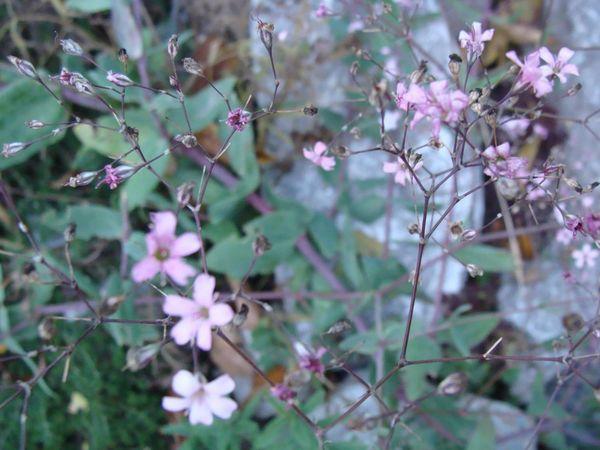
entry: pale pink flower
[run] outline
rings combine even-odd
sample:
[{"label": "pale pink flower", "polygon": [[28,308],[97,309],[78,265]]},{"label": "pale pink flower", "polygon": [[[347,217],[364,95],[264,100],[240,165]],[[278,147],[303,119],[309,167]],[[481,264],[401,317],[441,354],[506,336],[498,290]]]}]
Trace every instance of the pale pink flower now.
[{"label": "pale pink flower", "polygon": [[528,163],[526,159],[521,157],[511,156],[509,143],[505,142],[497,146],[489,146],[482,154],[487,163],[484,172],[488,176],[493,177],[518,178],[527,176],[527,167]]},{"label": "pale pink flower", "polygon": [[580,76],[576,65],[568,63],[574,54],[573,51],[565,47],[561,48],[556,57],[545,47],[539,49],[539,54],[542,60],[546,62],[548,67],[551,73],[555,75],[559,79],[561,83],[567,82],[566,75],[571,75]]},{"label": "pale pink flower", "polygon": [[[413,179],[412,173],[408,167],[400,157],[398,157],[396,162],[385,162],[383,166],[383,171],[386,173],[395,174],[394,178],[394,182],[404,186],[408,183],[412,183]],[[423,165],[423,160],[414,161],[414,158],[411,158],[408,160],[412,168],[413,172],[418,171]]]},{"label": "pale pink flower", "polygon": [[210,350],[212,343],[212,326],[224,326],[234,318],[234,313],[230,306],[224,303],[215,303],[219,294],[214,292],[215,284],[215,278],[207,274],[200,274],[194,282],[193,291],[193,300],[176,295],[166,295],[163,311],[169,315],[182,317],[180,321],[172,328],[171,335],[178,346],[194,341],[199,348],[206,351]]},{"label": "pale pink flower", "polygon": [[327,146],[323,141],[319,141],[314,144],[313,150],[306,148],[303,149],[303,153],[304,157],[322,168],[326,171],[331,171],[335,166],[335,157],[325,156],[327,150]]},{"label": "pale pink flower", "polygon": [[318,18],[324,18],[332,15],[333,13],[324,3],[320,3],[314,15]]},{"label": "pale pink flower", "polygon": [[300,357],[299,362],[300,367],[317,375],[324,375],[325,367],[321,360],[321,359],[327,350],[323,347],[319,347],[314,353],[304,349]]},{"label": "pale pink flower", "polygon": [[494,29],[490,29],[483,31],[481,23],[477,22],[472,22],[471,29],[469,32],[465,31],[460,31],[459,36],[460,46],[466,49],[469,59],[471,56],[480,57],[484,50],[484,42],[491,40],[494,34]]},{"label": "pale pink flower", "polygon": [[592,248],[590,244],[587,243],[582,246],[582,248],[572,252],[572,256],[575,261],[575,266],[578,268],[590,267],[591,268],[595,266],[595,260],[600,254],[598,250]]},{"label": "pale pink flower", "polygon": [[514,137],[519,138],[523,136],[526,132],[529,126],[530,122],[527,118],[510,118],[502,123],[502,128],[509,134],[510,138]]},{"label": "pale pink flower", "polygon": [[524,63],[520,60],[514,51],[510,51],[505,55],[520,68],[519,78],[517,83],[517,87],[531,87],[537,97],[541,97],[552,91],[552,84],[547,77],[552,74],[552,70],[547,66],[540,66],[540,56],[539,51],[533,52],[526,56]]},{"label": "pale pink flower", "polygon": [[108,185],[111,190],[116,189],[121,182],[128,178],[135,173],[135,168],[125,165],[114,167],[110,165],[106,165],[104,168],[105,175],[103,179],[98,183],[96,187],[104,184]]},{"label": "pale pink flower", "polygon": [[573,239],[573,237],[572,233],[568,230],[564,228],[561,228],[556,234],[555,238],[557,242],[558,242],[564,245],[569,245]]},{"label": "pale pink flower", "polygon": [[226,120],[226,124],[230,127],[239,132],[243,131],[248,124],[250,120],[250,113],[238,107],[236,109],[229,111],[228,116]]},{"label": "pale pink flower", "polygon": [[152,228],[146,237],[147,256],[136,264],[132,270],[132,277],[135,282],[143,282],[151,279],[158,273],[166,274],[179,285],[185,284],[188,278],[196,273],[193,267],[186,263],[183,258],[198,251],[201,246],[197,234],[189,232],[177,237],[175,233],[177,219],[174,213],[168,212],[159,212],[151,214]]},{"label": "pale pink flower", "polygon": [[277,398],[281,401],[287,404],[288,407],[292,405],[294,400],[298,393],[292,389],[284,384],[280,383],[275,385],[270,388],[270,391],[273,396]]},{"label": "pale pink flower", "polygon": [[572,215],[568,213],[565,217],[565,225],[568,230],[572,232],[573,237],[575,237],[579,231],[581,234],[584,230],[584,226],[582,220],[577,216]]},{"label": "pale pink flower", "polygon": [[600,214],[594,213],[588,213],[583,219],[583,227],[586,233],[587,233],[594,239],[600,239]]},{"label": "pale pink flower", "polygon": [[549,132],[547,128],[543,125],[537,123],[533,125],[533,133],[539,137],[544,140],[549,136]]},{"label": "pale pink flower", "polygon": [[213,416],[228,420],[237,408],[237,402],[226,396],[235,390],[235,382],[230,376],[226,374],[219,377],[210,382],[202,382],[188,370],[180,370],[174,376],[172,382],[172,390],[181,397],[165,396],[162,400],[162,408],[168,411],[175,412],[185,411],[192,425],[201,424],[209,426],[213,423]]}]

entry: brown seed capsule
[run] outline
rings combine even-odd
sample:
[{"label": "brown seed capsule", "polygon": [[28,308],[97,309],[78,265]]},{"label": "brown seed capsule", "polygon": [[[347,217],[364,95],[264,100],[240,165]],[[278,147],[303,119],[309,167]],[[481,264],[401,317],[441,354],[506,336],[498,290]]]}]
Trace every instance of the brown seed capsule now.
[{"label": "brown seed capsule", "polygon": [[340,158],[348,158],[350,155],[350,151],[346,146],[342,145],[338,145],[331,147],[331,153]]},{"label": "brown seed capsule", "polygon": [[454,79],[457,79],[460,72],[460,68],[462,63],[462,58],[456,54],[452,54],[449,56],[449,60],[448,67],[450,72]]},{"label": "brown seed capsule", "polygon": [[190,181],[184,183],[177,188],[177,200],[180,207],[185,207],[190,203],[195,185],[196,184]]},{"label": "brown seed capsule", "polygon": [[143,346],[134,346],[129,348],[126,355],[126,365],[124,369],[134,372],[141,370],[149,364],[159,352],[162,346],[161,343],[154,343]]},{"label": "brown seed capsule", "polygon": [[247,304],[243,303],[240,308],[238,312],[237,312],[232,320],[232,322],[235,327],[239,327],[243,325],[245,322],[248,316],[249,310],[249,308]]},{"label": "brown seed capsule", "polygon": [[56,330],[54,320],[49,317],[45,317],[38,325],[37,329],[38,335],[43,341],[50,341],[55,334]]},{"label": "brown seed capsule", "polygon": [[267,238],[264,235],[260,234],[255,239],[252,246],[254,254],[258,257],[262,256],[266,251],[270,250],[271,246],[271,244]]},{"label": "brown seed capsule", "polygon": [[449,229],[451,233],[455,238],[462,234],[463,230],[462,221],[456,221],[449,224]]},{"label": "brown seed capsule", "polygon": [[562,324],[565,329],[570,333],[574,333],[582,329],[585,323],[583,319],[580,314],[576,313],[570,313],[562,316]]},{"label": "brown seed capsule", "polygon": [[466,389],[468,381],[467,376],[463,373],[459,372],[455,372],[447,376],[438,386],[437,390],[441,395],[450,396],[457,395],[461,393]]},{"label": "brown seed capsule", "polygon": [[313,116],[317,114],[318,114],[318,108],[312,104],[307,104],[303,109],[303,114],[309,116]]},{"label": "brown seed capsule", "polygon": [[99,311],[100,316],[109,316],[115,313],[126,298],[123,294],[120,296],[113,296],[103,300],[100,306]]},{"label": "brown seed capsule", "polygon": [[184,70],[189,73],[194,75],[201,76],[203,75],[203,68],[200,63],[199,63],[195,60],[193,58],[187,57],[185,58],[184,58],[182,62]]}]

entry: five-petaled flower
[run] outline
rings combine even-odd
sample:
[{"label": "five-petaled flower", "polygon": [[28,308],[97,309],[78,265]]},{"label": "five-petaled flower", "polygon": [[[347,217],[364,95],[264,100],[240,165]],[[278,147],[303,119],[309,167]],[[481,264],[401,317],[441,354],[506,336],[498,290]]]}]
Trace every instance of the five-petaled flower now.
[{"label": "five-petaled flower", "polygon": [[582,248],[572,252],[572,256],[575,261],[575,266],[578,268],[583,268],[586,266],[590,267],[594,267],[596,258],[600,255],[600,252],[592,247],[590,244],[587,243],[582,246]]},{"label": "five-petaled flower", "polygon": [[335,166],[335,158],[330,156],[325,156],[327,149],[327,145],[321,141],[317,141],[312,150],[307,148],[303,149],[303,156],[326,171],[331,171]]},{"label": "five-petaled flower", "polygon": [[531,87],[537,97],[541,97],[552,91],[552,84],[547,77],[552,74],[552,70],[548,65],[540,66],[540,52],[536,51],[526,56],[524,62],[519,59],[515,51],[510,51],[505,55],[520,68],[520,72],[518,80],[516,84],[516,88],[527,87]]},{"label": "five-petaled flower", "polygon": [[555,75],[560,80],[561,84],[566,82],[566,75],[572,75],[579,76],[579,74],[577,66],[568,62],[574,54],[573,51],[565,47],[561,48],[555,58],[547,47],[542,47],[539,51],[540,58],[548,64],[543,67],[548,67],[551,74]]},{"label": "five-petaled flower", "polygon": [[288,386],[282,383],[272,386],[270,389],[271,394],[278,399],[283,402],[289,407],[293,404],[294,400],[297,396],[297,392],[292,389]]},{"label": "five-petaled flower", "polygon": [[304,348],[299,360],[299,365],[301,368],[320,376],[324,375],[325,367],[321,360],[326,351],[325,347],[319,347],[314,353],[309,351]]},{"label": "five-petaled flower", "polygon": [[201,246],[197,234],[189,232],[177,237],[175,233],[177,219],[174,213],[167,211],[151,214],[152,228],[146,237],[147,256],[136,264],[132,270],[132,277],[135,282],[142,282],[152,279],[157,273],[166,274],[175,282],[180,285],[184,285],[190,277],[196,273],[195,269],[184,261],[183,258],[198,251]]},{"label": "five-petaled flower", "polygon": [[162,406],[166,411],[177,412],[184,411],[189,416],[189,420],[192,425],[201,424],[209,426],[213,423],[213,416],[228,420],[237,408],[237,402],[226,396],[235,390],[235,382],[230,376],[226,374],[219,377],[210,382],[202,382],[188,370],[180,370],[174,376],[172,382],[172,390],[181,397],[165,396],[162,401]]},{"label": "five-petaled flower", "polygon": [[[395,174],[394,178],[394,182],[404,186],[408,183],[412,183],[413,179],[413,176],[410,169],[400,157],[397,157],[397,161],[393,162],[385,162],[383,166],[383,171],[386,173]],[[416,156],[412,156],[407,159],[414,174],[424,165],[421,159],[415,160]]]},{"label": "five-petaled flower", "polygon": [[482,154],[487,162],[484,172],[487,175],[491,177],[499,177],[514,178],[527,176],[527,167],[528,163],[526,159],[521,157],[511,156],[509,143],[505,142],[497,146],[489,146]]},{"label": "five-petaled flower", "polygon": [[230,306],[224,303],[215,303],[219,294],[214,292],[215,284],[215,278],[207,274],[200,274],[194,282],[193,291],[193,300],[176,295],[167,295],[162,310],[167,314],[181,317],[180,321],[172,328],[171,335],[178,346],[194,341],[199,348],[206,351],[210,350],[212,343],[212,326],[224,326],[234,318],[234,313]]},{"label": "five-petaled flower", "polygon": [[239,132],[243,131],[248,124],[250,120],[250,113],[238,107],[239,108],[229,111],[228,116],[226,120],[226,124],[230,127]]},{"label": "five-petaled flower", "polygon": [[494,33],[494,29],[490,29],[483,31],[481,23],[477,22],[472,22],[471,29],[469,32],[465,31],[460,31],[459,36],[460,46],[466,49],[469,59],[473,56],[478,57],[484,52],[484,42],[489,41],[493,38]]}]

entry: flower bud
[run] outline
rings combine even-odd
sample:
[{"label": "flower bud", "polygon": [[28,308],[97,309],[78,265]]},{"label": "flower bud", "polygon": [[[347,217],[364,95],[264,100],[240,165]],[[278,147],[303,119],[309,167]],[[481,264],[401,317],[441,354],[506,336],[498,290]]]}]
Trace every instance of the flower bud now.
[{"label": "flower bud", "polygon": [[483,271],[482,269],[477,266],[473,264],[468,264],[467,263],[466,268],[469,274],[472,278],[474,278],[478,276],[482,276],[484,272]]},{"label": "flower bud", "polygon": [[267,238],[264,235],[260,234],[255,239],[252,246],[253,250],[255,256],[258,257],[262,256],[266,251],[270,250],[271,244]]},{"label": "flower bud", "polygon": [[582,317],[577,313],[569,313],[562,317],[562,324],[566,331],[570,333],[575,333],[582,329],[585,323]]},{"label": "flower bud", "polygon": [[44,341],[50,341],[55,334],[56,330],[54,320],[49,317],[44,317],[38,325],[37,330],[38,336]]},{"label": "flower bud", "polygon": [[83,50],[81,46],[75,41],[71,39],[61,39],[60,42],[63,52],[69,55],[79,56],[83,54]]},{"label": "flower bud", "polygon": [[171,59],[173,60],[177,54],[178,50],[178,34],[174,34],[169,38],[167,47],[168,53]]},{"label": "flower bud", "polygon": [[126,365],[124,369],[134,372],[141,370],[148,365],[161,349],[161,342],[157,343],[153,343],[142,346],[134,346],[129,348],[126,355]]},{"label": "flower bud", "polygon": [[45,125],[42,121],[36,120],[31,120],[25,123],[28,128],[35,129],[39,129],[44,127]]},{"label": "flower bud", "polygon": [[348,158],[350,155],[350,151],[346,146],[342,145],[336,145],[331,147],[331,153],[340,158]]},{"label": "flower bud", "polygon": [[272,48],[272,33],[274,30],[274,25],[270,23],[260,22],[258,27],[259,31],[259,35],[262,42],[266,49],[270,52]]},{"label": "flower bud", "polygon": [[97,176],[98,172],[92,171],[88,171],[77,174],[75,177],[70,177],[68,182],[64,186],[69,186],[75,188],[75,187],[89,185]]},{"label": "flower bud", "polygon": [[451,74],[454,79],[457,79],[460,72],[460,68],[462,63],[462,58],[456,54],[452,54],[449,56],[449,60],[448,67]]},{"label": "flower bud", "polygon": [[28,61],[18,58],[14,56],[8,56],[9,61],[15,66],[19,73],[30,78],[37,79],[38,75],[36,70],[34,66]]},{"label": "flower bud", "polygon": [[183,67],[185,71],[191,74],[199,76],[203,76],[203,69],[202,65],[192,58],[188,57],[187,57],[183,59]]},{"label": "flower bud", "polygon": [[477,233],[475,230],[471,229],[467,229],[463,231],[460,238],[463,241],[470,241],[474,239],[477,235]]},{"label": "flower bud", "polygon": [[240,308],[238,312],[237,312],[232,320],[232,324],[236,327],[239,327],[243,325],[243,324],[246,320],[249,312],[249,308],[247,304],[243,303]]},{"label": "flower bud", "polygon": [[357,73],[359,68],[359,64],[358,61],[353,61],[350,68],[350,73],[352,76],[356,76]]},{"label": "flower bud", "polygon": [[307,116],[313,116],[317,114],[318,114],[318,108],[310,103],[303,108],[303,114]]},{"label": "flower bud", "polygon": [[120,296],[113,296],[103,300],[99,308],[99,312],[100,316],[109,316],[115,313],[123,302],[126,296],[122,295]]},{"label": "flower bud", "polygon": [[572,96],[577,94],[582,88],[582,84],[580,83],[576,83],[575,85],[568,89],[566,95],[568,96]]},{"label": "flower bud", "polygon": [[6,157],[10,157],[27,148],[31,145],[30,143],[14,142],[12,143],[7,143],[3,144],[2,156]]},{"label": "flower bud", "polygon": [[191,200],[195,184],[194,182],[185,182],[177,188],[177,198],[178,204],[182,207],[187,206]]},{"label": "flower bud", "polygon": [[177,135],[174,139],[178,142],[182,143],[186,148],[191,148],[197,145],[197,139],[193,134],[188,133],[181,135]]},{"label": "flower bud", "polygon": [[449,375],[439,384],[437,389],[439,394],[449,396],[457,395],[463,392],[467,386],[468,381],[467,377],[464,373],[456,372]]},{"label": "flower bud", "polygon": [[65,242],[70,243],[74,240],[76,232],[76,224],[74,223],[69,223],[64,231],[63,235],[64,237]]},{"label": "flower bud", "polygon": [[120,87],[126,87],[131,86],[135,84],[130,78],[123,74],[114,72],[109,70],[106,79],[116,85]]}]

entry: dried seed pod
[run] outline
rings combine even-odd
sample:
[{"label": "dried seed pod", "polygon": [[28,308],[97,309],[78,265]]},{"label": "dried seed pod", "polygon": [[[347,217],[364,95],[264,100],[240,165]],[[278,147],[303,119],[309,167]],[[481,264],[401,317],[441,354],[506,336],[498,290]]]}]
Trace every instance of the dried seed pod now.
[{"label": "dried seed pod", "polygon": [[449,60],[448,67],[451,74],[454,79],[458,79],[462,62],[462,58],[458,55],[453,53],[454,54],[449,55]]},{"label": "dried seed pod", "polygon": [[482,269],[474,264],[468,264],[467,263],[466,268],[470,276],[473,278],[480,276],[482,276],[484,272],[483,271]]},{"label": "dried seed pod", "polygon": [[463,230],[462,221],[454,221],[456,222],[452,222],[449,224],[449,228],[450,232],[454,238],[456,238],[463,234]]},{"label": "dried seed pod", "polygon": [[239,311],[237,312],[232,320],[232,324],[236,327],[238,327],[242,326],[245,322],[248,316],[249,310],[249,308],[247,304],[243,303],[240,307]]},{"label": "dried seed pod", "polygon": [[461,393],[466,389],[468,381],[467,377],[464,373],[460,372],[452,373],[439,383],[437,390],[441,395],[450,396],[457,395]]},{"label": "dried seed pod", "polygon": [[44,341],[50,341],[55,334],[56,330],[55,323],[53,319],[49,317],[44,317],[38,325],[37,330],[38,336]]},{"label": "dried seed pod", "polygon": [[81,46],[75,41],[71,39],[61,39],[60,42],[63,52],[69,55],[80,56],[83,54],[83,50]]},{"label": "dried seed pod", "polygon": [[267,238],[264,235],[260,234],[255,239],[252,246],[253,250],[255,256],[259,257],[263,255],[267,251],[271,249],[271,244]]},{"label": "dried seed pod", "polygon": [[348,158],[351,154],[349,149],[346,146],[342,145],[337,145],[332,147],[331,148],[331,153],[340,158]]},{"label": "dried seed pod", "polygon": [[461,237],[460,237],[462,241],[469,241],[473,240],[477,235],[477,233],[475,230],[471,229],[467,229],[462,232]]},{"label": "dried seed pod", "polygon": [[197,61],[190,57],[185,57],[182,62],[184,70],[189,73],[194,75],[201,76],[203,75],[203,68],[200,63],[197,62]]},{"label": "dried seed pod", "polygon": [[570,333],[574,333],[580,330],[584,327],[585,323],[581,315],[577,313],[570,313],[562,316],[562,324],[566,331]]},{"label": "dried seed pod", "polygon": [[154,343],[142,346],[134,346],[129,348],[126,355],[126,365],[124,369],[134,372],[138,371],[147,366],[158,353],[162,346],[160,342],[158,343]]},{"label": "dried seed pod", "polygon": [[18,142],[14,142],[12,143],[7,143],[3,144],[2,156],[6,157],[10,157],[27,148],[32,144],[28,143]]},{"label": "dried seed pod", "polygon": [[109,316],[115,313],[126,298],[123,294],[120,296],[113,296],[103,300],[98,311],[101,316]]},{"label": "dried seed pod", "polygon": [[330,335],[339,334],[352,328],[352,326],[348,320],[342,319],[333,324],[324,334],[326,335]]},{"label": "dried seed pod", "polygon": [[44,127],[46,125],[41,121],[33,119],[25,123],[28,128],[35,129],[39,129]]},{"label": "dried seed pod", "polygon": [[178,52],[178,35],[176,34],[172,34],[168,41],[167,47],[168,53],[171,59],[173,60],[177,54]]},{"label": "dried seed pod", "polygon": [[35,68],[30,62],[16,57],[11,55],[12,56],[8,56],[9,61],[14,65],[19,73],[23,75],[34,79],[38,79],[39,77]]},{"label": "dried seed pod", "polygon": [[195,183],[191,181],[184,183],[177,188],[177,200],[180,207],[185,207],[190,203],[195,185]]},{"label": "dried seed pod", "polygon": [[313,116],[317,114],[318,114],[318,108],[312,104],[307,104],[303,109],[303,114],[309,116]]}]

